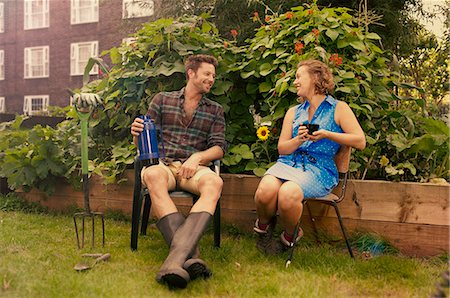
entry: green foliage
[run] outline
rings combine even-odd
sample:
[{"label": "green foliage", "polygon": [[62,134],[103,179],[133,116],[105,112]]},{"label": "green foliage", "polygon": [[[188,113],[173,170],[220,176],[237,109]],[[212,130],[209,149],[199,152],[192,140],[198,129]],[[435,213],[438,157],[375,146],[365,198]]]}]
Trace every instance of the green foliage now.
[{"label": "green foliage", "polygon": [[[54,190],[54,180],[58,177],[66,176],[74,165],[75,161],[69,150],[63,150],[70,147],[74,132],[68,126],[66,130],[56,130],[50,127],[44,127],[37,125],[31,130],[21,130],[20,125],[24,118],[18,115],[15,120],[9,123],[10,129],[5,131],[0,136],[0,151],[4,153],[0,158],[0,176],[7,177],[9,186],[13,189],[21,187],[26,190],[36,187],[51,194]],[[64,122],[59,126],[64,127]]]},{"label": "green foliage", "polygon": [[[421,107],[422,102],[420,98],[411,97],[404,99],[395,94],[394,90],[422,90],[413,85],[398,82],[396,73],[389,69],[389,56],[377,45],[380,39],[377,34],[368,32],[357,26],[350,10],[343,8],[326,8],[320,9],[314,4],[294,8],[285,14],[266,17],[254,38],[249,41],[248,50],[243,63],[239,61],[236,67],[241,70],[241,77],[247,82],[246,91],[254,99],[255,115],[261,118],[260,122],[267,122],[277,129],[281,127],[282,118],[289,107],[297,103],[296,89],[293,85],[297,63],[304,59],[315,58],[327,63],[333,71],[336,87],[334,96],[340,100],[346,101],[354,111],[366,134],[369,146],[365,151],[355,152],[351,169],[358,178],[384,178],[402,180],[424,181],[431,177],[449,177],[447,147],[441,145],[448,144],[448,130],[444,122],[439,120],[427,119]],[[406,142],[411,149],[402,148],[398,142],[399,136]],[[379,163],[383,156],[388,156],[390,161],[386,164]],[[241,158],[240,163],[248,164],[255,162]],[[408,105],[401,104],[407,99]],[[233,161],[239,160],[234,156]]]},{"label": "green foliage", "polygon": [[[95,93],[101,97],[104,106],[93,111],[89,124],[89,171],[104,177],[106,183],[120,182],[123,171],[133,163],[135,150],[129,128],[135,117],[146,113],[150,101],[157,92],[181,89],[185,84],[184,59],[191,54],[208,53],[219,59],[216,82],[208,96],[225,107],[226,133],[229,149],[223,160],[224,172],[237,173],[251,173],[261,176],[277,158],[278,133],[286,110],[297,102],[296,90],[293,84],[297,63],[303,59],[316,58],[328,64],[333,72],[336,84],[335,97],[348,103],[355,113],[366,134],[368,145],[366,149],[354,153],[350,169],[354,177],[414,181],[425,181],[430,178],[449,178],[449,130],[443,121],[430,118],[423,97],[423,88],[399,80],[399,74],[389,68],[391,57],[380,48],[380,37],[359,27],[351,10],[344,8],[320,8],[314,3],[292,8],[287,13],[267,15],[264,19],[253,18],[260,26],[253,37],[243,46],[237,46],[236,42],[223,39],[207,15],[175,19],[162,19],[146,24],[133,35],[135,42],[105,51],[102,55],[109,55],[114,65],[109,69],[101,59],[92,59],[86,69],[86,75],[96,63],[102,70],[100,78],[90,82],[74,92]],[[20,131],[21,116],[11,123],[2,125],[4,131],[0,135],[0,176],[7,177],[10,187],[28,189],[35,187],[51,192],[56,177],[65,177],[75,184],[80,184],[80,133],[78,117],[73,108],[68,108],[67,119],[55,128],[37,126],[31,131]],[[270,132],[267,140],[257,139],[256,130],[267,125]]]},{"label": "green foliage", "polygon": [[48,209],[35,202],[31,203],[19,197],[15,193],[10,193],[6,195],[0,195],[0,211],[6,212],[17,211],[28,213],[47,213]]}]

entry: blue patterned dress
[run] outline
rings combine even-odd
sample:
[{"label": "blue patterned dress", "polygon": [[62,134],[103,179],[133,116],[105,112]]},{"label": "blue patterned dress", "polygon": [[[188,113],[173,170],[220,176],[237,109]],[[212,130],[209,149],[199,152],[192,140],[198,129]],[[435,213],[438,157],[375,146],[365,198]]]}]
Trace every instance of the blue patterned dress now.
[{"label": "blue patterned dress", "polygon": [[[341,145],[328,139],[322,139],[316,142],[308,141],[304,142],[296,151],[289,155],[280,155],[277,163],[267,170],[266,175],[272,175],[280,179],[297,183],[303,191],[305,198],[319,197],[329,194],[334,187],[338,184],[338,172],[334,160],[334,158]],[[319,124],[319,129],[324,129],[329,131],[341,133],[343,130],[334,120],[335,109],[338,101],[328,94],[316,111],[311,120],[311,124]],[[292,137],[297,136],[299,126],[308,123],[308,119],[309,101],[305,102],[296,106],[293,124]]]}]

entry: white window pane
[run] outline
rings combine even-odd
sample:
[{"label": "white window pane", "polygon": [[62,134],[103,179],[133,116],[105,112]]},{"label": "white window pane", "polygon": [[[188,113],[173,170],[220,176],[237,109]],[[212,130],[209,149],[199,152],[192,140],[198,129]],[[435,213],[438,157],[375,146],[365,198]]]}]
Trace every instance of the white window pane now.
[{"label": "white window pane", "polygon": [[152,16],[154,13],[154,1],[152,0],[123,0],[123,18],[135,18],[139,17]]},{"label": "white window pane", "polygon": [[0,33],[4,32],[4,3],[0,3]]},{"label": "white window pane", "polygon": [[98,22],[99,17],[98,16],[98,0],[71,0],[71,23],[74,24],[83,23]]},{"label": "white window pane", "polygon": [[25,48],[25,78],[35,78],[48,77],[48,62],[49,50],[48,46],[46,47]]},{"label": "white window pane", "polygon": [[25,0],[24,5],[25,3],[24,9],[25,7],[24,16],[24,28],[27,29],[43,28],[49,26],[49,0]]},{"label": "white window pane", "polygon": [[0,97],[0,113],[4,113],[6,112],[5,101],[5,97]]},{"label": "white window pane", "polygon": [[4,80],[5,78],[5,69],[4,60],[5,62],[4,54],[4,50],[0,50],[0,80]]},{"label": "white window pane", "polygon": [[40,114],[43,112],[47,111],[48,104],[49,100],[49,96],[47,95],[38,95],[34,96],[25,96],[24,99],[24,108],[23,106],[24,113],[29,115]]},{"label": "white window pane", "polygon": [[[98,45],[98,41],[91,42],[77,43],[71,45],[71,75],[82,75],[89,59],[92,57],[97,57],[98,55],[97,51]],[[98,67],[94,66],[90,73],[91,74],[98,74]]]}]

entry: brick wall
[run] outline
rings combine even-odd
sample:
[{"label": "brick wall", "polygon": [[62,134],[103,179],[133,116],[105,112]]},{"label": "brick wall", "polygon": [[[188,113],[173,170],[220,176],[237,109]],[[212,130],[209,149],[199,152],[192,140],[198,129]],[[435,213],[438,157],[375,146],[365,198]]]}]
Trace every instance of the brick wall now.
[{"label": "brick wall", "polygon": [[[0,34],[0,50],[5,50],[5,80],[0,81],[0,97],[5,97],[6,113],[23,113],[24,95],[49,95],[49,104],[56,106],[66,106],[69,102],[69,97],[66,89],[78,88],[82,86],[82,76],[70,76],[70,44],[76,42],[93,41],[97,40],[99,46],[98,53],[120,44],[123,38],[141,28],[142,23],[154,20],[157,16],[131,19],[122,19],[122,0],[99,1],[99,22],[94,23],[70,25],[70,0],[49,0],[50,15],[49,28],[24,30],[24,1],[0,1],[4,3],[5,23],[5,32]],[[48,46],[50,50],[49,78],[42,78],[24,79],[24,48],[35,46]],[[155,15],[158,8],[159,0],[155,0]]]}]

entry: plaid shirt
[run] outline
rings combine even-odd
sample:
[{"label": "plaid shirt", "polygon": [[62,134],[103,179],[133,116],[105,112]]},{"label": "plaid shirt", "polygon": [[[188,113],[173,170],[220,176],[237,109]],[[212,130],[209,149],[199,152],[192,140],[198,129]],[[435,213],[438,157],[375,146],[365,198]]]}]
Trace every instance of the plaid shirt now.
[{"label": "plaid shirt", "polygon": [[[176,160],[185,161],[195,152],[203,151],[214,146],[218,146],[225,152],[227,147],[224,134],[225,132],[225,125],[224,112],[221,105],[203,96],[202,97],[194,113],[190,122],[185,113],[183,106],[185,100],[184,89],[172,92],[162,92],[155,95],[149,107],[147,114],[154,120],[156,125],[161,128],[165,155],[164,162],[170,162]],[[162,145],[160,141],[159,147],[161,153]]]}]

